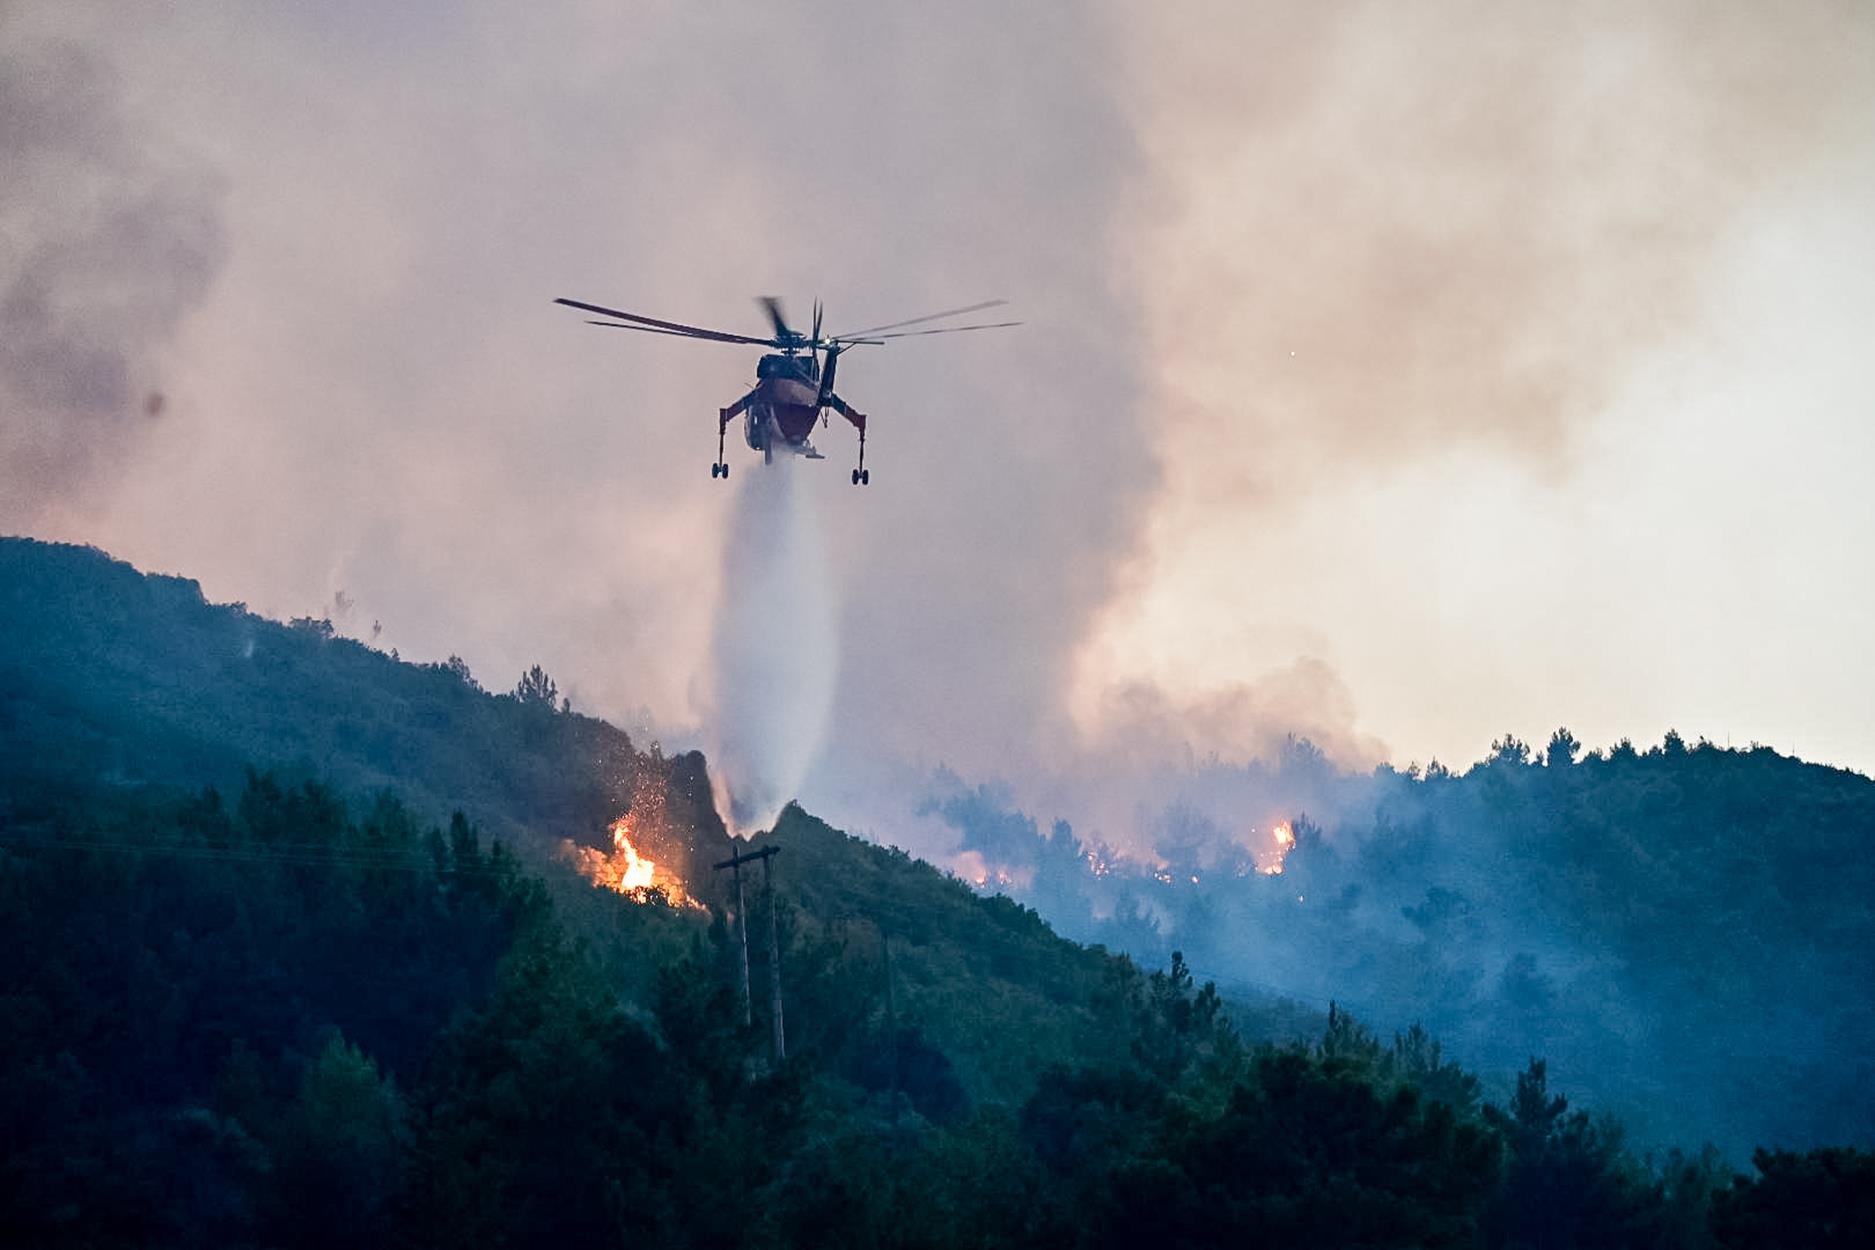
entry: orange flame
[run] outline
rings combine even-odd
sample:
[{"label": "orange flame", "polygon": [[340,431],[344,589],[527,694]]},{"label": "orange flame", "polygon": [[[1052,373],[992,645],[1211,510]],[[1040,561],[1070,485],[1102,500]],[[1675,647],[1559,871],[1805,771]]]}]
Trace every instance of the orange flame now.
[{"label": "orange flame", "polygon": [[640,854],[631,838],[632,817],[629,813],[612,823],[610,829],[614,850],[609,854],[589,848],[579,848],[578,860],[582,869],[594,883],[624,893],[649,889],[656,883],[657,869],[654,862]]},{"label": "orange flame", "polygon": [[679,880],[641,852],[636,844],[649,830],[661,829],[664,815],[663,794],[645,783],[640,785],[631,809],[609,825],[613,845],[609,852],[566,842],[566,850],[581,873],[595,885],[627,895],[641,902],[650,901],[652,891],[658,891],[670,904],[701,909],[702,905],[690,899]]},{"label": "orange flame", "polygon": [[1284,870],[1284,861],[1289,851],[1293,849],[1296,839],[1290,823],[1283,822],[1273,826],[1271,830],[1271,846],[1267,849],[1254,851],[1258,863],[1257,871],[1265,875],[1280,875]]}]

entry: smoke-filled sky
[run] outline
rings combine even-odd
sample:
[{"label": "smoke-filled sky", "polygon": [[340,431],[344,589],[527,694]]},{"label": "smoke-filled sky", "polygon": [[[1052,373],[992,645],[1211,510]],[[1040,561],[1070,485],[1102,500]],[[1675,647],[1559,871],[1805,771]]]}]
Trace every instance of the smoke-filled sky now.
[{"label": "smoke-filled sky", "polygon": [[494,688],[541,661],[582,708],[674,735],[703,728],[733,491],[761,468],[740,448],[732,486],[711,479],[714,413],[749,385],[752,351],[593,330],[550,301],[561,294],[751,333],[764,329],[752,295],[825,300],[835,331],[1006,296],[1025,327],[854,351],[840,390],[872,417],[868,490],[848,486],[849,430],[826,430],[813,488],[831,547],[840,666],[828,739],[805,798],[861,822],[867,792],[942,761],[974,776],[1110,777],[1186,756],[1252,757],[1299,731],[1346,764],[1475,759],[1506,729],[1537,740],[1562,723],[1593,744],[1680,730],[1875,771],[1874,629],[1875,10],[1863,3],[1007,5],[227,2],[166,6],[13,0],[0,25],[0,530],[87,542],[278,616],[342,610],[339,628],[422,660],[457,652]]}]

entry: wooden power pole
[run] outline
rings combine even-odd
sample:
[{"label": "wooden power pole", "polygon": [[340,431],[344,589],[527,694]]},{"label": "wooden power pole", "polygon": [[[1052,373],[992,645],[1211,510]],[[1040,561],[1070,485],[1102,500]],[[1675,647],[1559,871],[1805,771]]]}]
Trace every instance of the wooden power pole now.
[{"label": "wooden power pole", "polygon": [[783,1014],[776,903],[771,874],[772,856],[780,848],[771,846],[763,852],[764,885],[768,903],[769,925],[769,966],[771,989],[771,1017],[774,1058],[778,1066],[785,1058],[785,1035]]},{"label": "wooden power pole", "polygon": [[890,1043],[890,1053],[889,1090],[892,1119],[894,1124],[898,1123],[899,1062],[899,1035],[896,1021],[895,998],[891,963],[890,934],[881,924],[879,928],[881,940],[885,980],[887,1027]]},{"label": "wooden power pole", "polygon": [[[742,860],[738,857],[726,862],[733,870],[736,893],[736,911],[740,953],[740,989],[746,1027],[752,1026],[752,1017],[746,905],[740,867]],[[716,869],[720,870],[725,864],[717,864]]]},{"label": "wooden power pole", "polygon": [[772,845],[737,856],[712,866],[714,870],[732,869],[735,881],[740,949],[741,987],[746,1025],[752,1024],[752,1012],[746,906],[740,869],[743,864],[762,860],[769,915],[769,972],[771,995],[771,1019],[774,1060],[778,1064],[785,1059],[785,1039],[775,898],[769,861],[782,849]]}]

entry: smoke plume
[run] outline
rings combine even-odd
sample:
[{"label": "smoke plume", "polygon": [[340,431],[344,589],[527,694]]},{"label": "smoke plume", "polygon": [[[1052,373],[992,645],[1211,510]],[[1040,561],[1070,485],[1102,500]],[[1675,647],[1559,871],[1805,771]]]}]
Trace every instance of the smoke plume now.
[{"label": "smoke plume", "polygon": [[129,118],[110,63],[78,44],[9,40],[0,58],[0,293],[0,531],[25,529],[114,465],[133,458],[148,428],[165,418],[162,353],[186,315],[202,301],[220,265],[224,244],[214,179]]},{"label": "smoke plume", "polygon": [[[824,745],[800,795],[836,822],[940,856],[955,849],[900,784],[945,763],[974,784],[1007,777],[1027,810],[1142,849],[1185,761],[1267,759],[1297,733],[1345,764],[1478,751],[1502,727],[1568,722],[1603,739],[1663,729],[1696,692],[1718,709],[1697,728],[1760,735],[1767,705],[1865,744],[1868,689],[1819,672],[1868,625],[1872,591],[1787,554],[1867,545],[1834,496],[1866,478],[1864,283],[1870,228],[1868,7],[1854,5],[1180,4],[1176,19],[1124,5],[769,5],[149,6],[28,0],[8,12],[112,73],[8,72],[5,204],[39,206],[6,236],[40,300],[91,299],[83,315],[10,321],[4,350],[74,358],[75,325],[109,326],[110,369],[6,365],[6,522],[200,578],[208,592],[283,617],[315,612],[342,586],[388,647],[428,660],[458,652],[496,688],[541,662],[592,711],[703,742],[726,689],[713,640],[752,601],[715,554],[746,539],[732,496],[762,471],[742,454],[731,491],[708,478],[716,410],[749,386],[751,356],[738,348],[592,330],[549,302],[560,294],[739,332],[763,330],[752,294],[824,299],[834,332],[1001,296],[1023,328],[856,350],[842,365],[841,391],[869,414],[870,491],[846,488],[851,442],[829,431],[829,463],[786,466],[823,509],[840,658]],[[1709,323],[1747,233],[1780,226],[1780,280],[1733,328],[1789,328],[1749,377]],[[1616,407],[1639,371],[1674,350],[1737,406],[1730,426]],[[117,181],[107,196],[11,171],[49,131]],[[151,247],[82,225],[104,204],[146,206]],[[20,413],[16,390],[73,375],[123,379]],[[83,275],[171,291],[134,322]],[[28,469],[25,446],[71,452],[71,470]],[[176,175],[185,143],[214,164],[215,180]],[[162,416],[121,420],[161,378]],[[1795,667],[1726,664],[1747,643]]]}]

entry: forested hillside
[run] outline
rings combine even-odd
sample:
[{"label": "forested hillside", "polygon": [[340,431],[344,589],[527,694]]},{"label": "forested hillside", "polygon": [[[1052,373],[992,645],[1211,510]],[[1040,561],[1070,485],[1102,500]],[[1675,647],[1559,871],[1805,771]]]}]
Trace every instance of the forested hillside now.
[{"label": "forested hillside", "polygon": [[[193,580],[140,573],[94,549],[0,537],[0,743],[19,746],[8,757],[41,773],[238,788],[245,768],[255,765],[360,793],[387,786],[432,820],[463,807],[510,841],[572,839],[601,844],[605,826],[629,804],[644,757],[621,731],[599,720],[560,709],[545,689],[529,689],[524,697],[490,698],[460,661],[415,666],[334,633],[328,621],[304,618],[285,625],[252,615],[241,605],[209,605]],[[720,850],[724,837],[709,802],[700,756],[671,762],[671,785],[680,827],[700,831]]]},{"label": "forested hillside", "polygon": [[[1461,774],[1442,768],[1338,774],[1302,743],[1274,765],[1199,768],[1159,821],[1158,858],[1121,858],[1091,833],[1035,821],[993,790],[950,783],[930,803],[1003,886],[1072,937],[1116,946],[1157,965],[1179,948],[1206,977],[1322,1005],[1333,998],[1390,1029],[1422,1022],[1499,1088],[1535,1053],[1599,1109],[1618,1109],[1649,1145],[1713,1140],[1741,1163],[1755,1145],[1875,1144],[1875,781],[1752,746],[1733,749],[1672,735],[1644,750],[1624,742],[1594,753],[1561,730],[1538,752],[1506,735],[1487,759]],[[1272,859],[1266,825],[1230,824],[1207,813],[1280,813],[1294,839]]]},{"label": "forested hillside", "polygon": [[[640,753],[615,730],[534,697],[487,695],[454,671],[408,666],[310,625],[282,626],[202,602],[192,583],[146,577],[87,550],[0,540],[0,950],[0,1243],[23,1246],[528,1245],[808,1246],[1179,1245],[1862,1245],[1875,1230],[1875,1159],[1852,1149],[1762,1155],[1750,1176],[1698,1148],[1637,1158],[1617,1124],[1570,1107],[1539,1059],[1497,1100],[1422,1029],[1380,1037],[1333,1009],[1304,1043],[1268,1044],[1302,1018],[1225,1002],[1174,954],[1159,973],[1057,937],[1034,912],[789,810],[771,835],[778,900],[751,886],[753,1009],[744,1021],[733,918],[707,864],[729,846],[708,807],[702,759]],[[567,857],[564,838],[603,846],[606,823],[631,808],[699,901],[592,886]],[[780,941],[789,1057],[770,1054],[765,937],[771,918]]]}]

